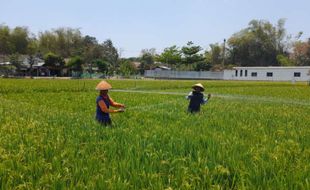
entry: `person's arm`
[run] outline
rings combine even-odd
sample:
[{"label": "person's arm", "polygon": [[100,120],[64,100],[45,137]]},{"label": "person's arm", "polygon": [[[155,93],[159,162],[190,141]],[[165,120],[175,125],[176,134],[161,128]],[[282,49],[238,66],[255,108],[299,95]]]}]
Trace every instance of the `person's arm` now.
[{"label": "person's arm", "polygon": [[192,97],[192,92],[190,92],[186,97],[187,100],[190,100]]},{"label": "person's arm", "polygon": [[211,98],[211,93],[210,95],[209,93],[207,98],[203,98],[202,104],[207,104],[209,99]]},{"label": "person's arm", "polygon": [[115,102],[111,97],[110,99],[110,105],[114,107],[120,108],[124,108],[125,106],[126,105]]},{"label": "person's arm", "polygon": [[101,100],[98,102],[100,109],[103,111],[101,112],[108,113],[113,113],[120,112],[120,110],[116,110],[108,109],[106,105],[103,100]]}]

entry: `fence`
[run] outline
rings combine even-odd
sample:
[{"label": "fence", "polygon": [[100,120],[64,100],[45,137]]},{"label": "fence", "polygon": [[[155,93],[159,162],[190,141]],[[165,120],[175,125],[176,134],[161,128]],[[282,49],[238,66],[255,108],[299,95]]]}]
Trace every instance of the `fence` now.
[{"label": "fence", "polygon": [[224,72],[220,72],[202,71],[197,72],[195,71],[180,71],[162,70],[146,70],[144,76],[147,78],[169,79],[206,79],[219,80],[223,80],[224,76]]}]

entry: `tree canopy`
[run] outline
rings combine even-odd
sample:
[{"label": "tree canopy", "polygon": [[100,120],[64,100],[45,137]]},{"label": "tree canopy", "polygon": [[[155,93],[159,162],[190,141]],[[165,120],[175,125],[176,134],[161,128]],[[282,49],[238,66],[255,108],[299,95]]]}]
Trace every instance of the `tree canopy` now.
[{"label": "tree canopy", "polygon": [[127,73],[132,73],[133,66],[137,67],[142,75],[146,69],[154,67],[159,64],[163,64],[174,69],[183,70],[219,70],[233,66],[310,66],[310,39],[307,41],[300,41],[301,32],[298,33],[296,38],[292,40],[292,35],[288,34],[285,27],[285,19],[279,19],[277,23],[273,24],[265,20],[254,20],[250,21],[247,27],[240,30],[228,38],[227,43],[215,43],[211,44],[205,49],[191,41],[180,47],[172,45],[164,49],[161,53],[157,54],[155,48],[146,49],[142,49],[140,56],[131,58],[120,58],[120,53],[113,43],[111,39],[107,39],[101,43],[93,36],[87,35],[83,35],[79,29],[64,27],[48,30],[40,32],[36,35],[31,33],[28,28],[19,26],[12,28],[5,25],[0,25],[0,61],[11,61],[17,71],[21,65],[21,58],[27,56],[30,63],[36,58],[44,58],[45,62],[48,67],[59,67],[63,68],[67,59],[67,66],[73,71],[81,72],[87,68],[92,74],[93,67],[97,67],[98,71],[114,73],[116,72]]}]

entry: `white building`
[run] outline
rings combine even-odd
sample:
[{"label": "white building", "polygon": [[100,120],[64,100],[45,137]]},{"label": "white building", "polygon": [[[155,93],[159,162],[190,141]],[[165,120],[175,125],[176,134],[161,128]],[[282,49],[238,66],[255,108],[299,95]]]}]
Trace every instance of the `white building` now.
[{"label": "white building", "polygon": [[233,70],[225,70],[224,73],[224,80],[251,80],[272,81],[309,81],[310,79],[310,66],[304,66],[296,67],[298,66],[294,67],[234,67]]}]

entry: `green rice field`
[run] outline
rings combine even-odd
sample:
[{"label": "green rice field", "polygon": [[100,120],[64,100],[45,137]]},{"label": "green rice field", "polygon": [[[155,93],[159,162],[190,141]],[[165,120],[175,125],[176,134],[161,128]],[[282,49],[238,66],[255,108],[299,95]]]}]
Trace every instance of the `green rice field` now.
[{"label": "green rice field", "polygon": [[[310,87],[305,83],[265,82],[209,81],[137,80],[107,80],[114,88],[108,93],[115,101],[126,104],[126,112],[112,114],[113,127],[103,127],[94,120],[96,105],[95,101],[98,94],[95,87],[100,80],[14,79],[0,79],[0,189],[161,189],[215,189],[274,189],[310,189]],[[206,88],[205,94],[212,93],[212,98],[202,109],[201,113],[192,115],[187,113],[188,101],[184,98],[191,90],[191,86],[200,81]]]}]

